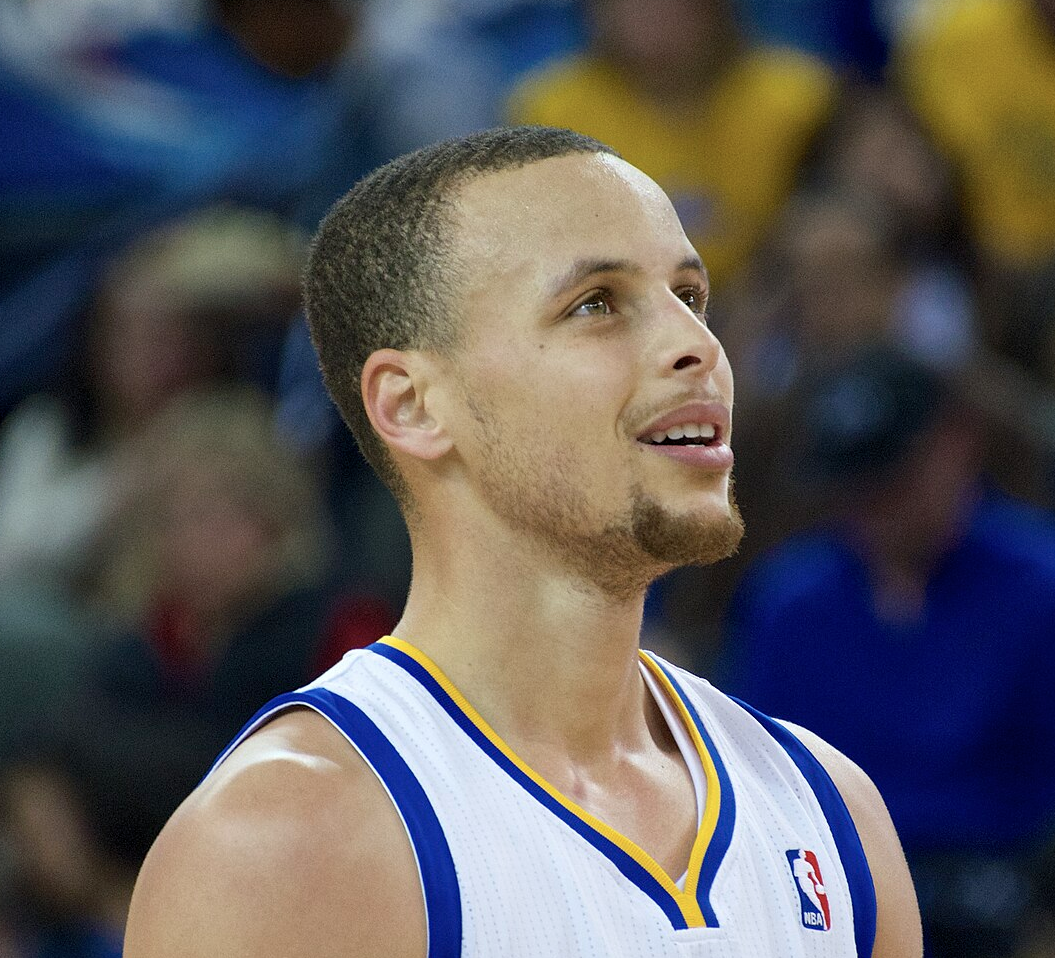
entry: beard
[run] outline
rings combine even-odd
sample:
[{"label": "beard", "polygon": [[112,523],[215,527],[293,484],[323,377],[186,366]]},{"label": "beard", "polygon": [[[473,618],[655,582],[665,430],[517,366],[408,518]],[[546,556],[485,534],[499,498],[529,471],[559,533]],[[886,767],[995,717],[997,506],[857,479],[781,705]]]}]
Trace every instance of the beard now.
[{"label": "beard", "polygon": [[516,442],[506,442],[497,420],[471,401],[469,405],[481,429],[483,441],[478,477],[485,500],[508,524],[550,552],[558,561],[613,599],[630,600],[641,594],[654,579],[679,565],[709,565],[735,554],[745,530],[729,477],[725,507],[712,512],[674,512],[646,494],[639,486],[631,490],[629,505],[623,514],[604,524],[584,492],[585,484],[578,477],[588,474],[573,453],[556,453],[547,437],[539,435],[534,443],[521,431]]},{"label": "beard", "polygon": [[733,480],[730,476],[728,487],[727,511],[717,516],[703,517],[674,513],[639,492],[634,496],[630,518],[630,527],[634,539],[644,553],[656,560],[671,567],[685,565],[709,565],[735,554],[744,533],[744,525],[735,497]]},{"label": "beard", "polygon": [[736,501],[730,476],[725,510],[716,514],[680,513],[667,508],[638,489],[634,491],[628,513],[617,521],[608,525],[599,535],[583,537],[584,552],[590,556],[588,568],[592,581],[612,597],[630,598],[642,592],[655,578],[677,567],[689,565],[709,565],[734,555],[744,534],[744,525]]}]

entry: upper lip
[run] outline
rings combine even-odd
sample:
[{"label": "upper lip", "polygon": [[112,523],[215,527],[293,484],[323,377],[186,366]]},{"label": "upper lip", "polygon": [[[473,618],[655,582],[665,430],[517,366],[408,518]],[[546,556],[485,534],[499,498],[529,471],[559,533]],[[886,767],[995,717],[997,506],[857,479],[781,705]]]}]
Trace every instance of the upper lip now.
[{"label": "upper lip", "polygon": [[715,439],[722,442],[729,433],[731,418],[730,408],[720,401],[692,401],[676,408],[649,423],[637,436],[638,441],[646,441],[653,433],[665,431],[674,427],[692,423],[711,424],[715,427]]}]

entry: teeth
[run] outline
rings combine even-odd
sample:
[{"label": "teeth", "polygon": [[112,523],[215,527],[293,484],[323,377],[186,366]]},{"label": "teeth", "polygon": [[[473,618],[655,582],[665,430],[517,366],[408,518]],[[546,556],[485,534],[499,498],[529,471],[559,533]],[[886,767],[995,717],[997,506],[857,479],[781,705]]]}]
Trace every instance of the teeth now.
[{"label": "teeth", "polygon": [[673,427],[667,430],[652,433],[649,438],[652,443],[660,444],[667,440],[679,440],[684,438],[693,439],[699,438],[706,442],[714,438],[716,434],[716,430],[714,424],[689,423]]}]

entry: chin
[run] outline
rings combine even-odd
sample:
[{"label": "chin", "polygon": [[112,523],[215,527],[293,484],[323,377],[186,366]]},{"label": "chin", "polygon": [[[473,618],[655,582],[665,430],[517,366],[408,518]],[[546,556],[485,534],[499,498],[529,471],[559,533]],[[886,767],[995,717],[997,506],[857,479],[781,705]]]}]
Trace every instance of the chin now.
[{"label": "chin", "polygon": [[690,513],[677,513],[652,500],[642,497],[636,499],[632,513],[633,535],[643,552],[660,562],[674,566],[695,564],[708,565],[734,555],[744,534],[744,524],[730,487],[728,499],[712,509],[699,509]]}]

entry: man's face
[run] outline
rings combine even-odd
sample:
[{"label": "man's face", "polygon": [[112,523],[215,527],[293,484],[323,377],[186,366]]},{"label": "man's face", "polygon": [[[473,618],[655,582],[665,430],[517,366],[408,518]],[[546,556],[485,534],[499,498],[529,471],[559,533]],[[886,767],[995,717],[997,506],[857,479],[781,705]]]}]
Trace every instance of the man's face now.
[{"label": "man's face", "polygon": [[735,30],[726,0],[595,0],[589,7],[596,41],[609,57],[638,84],[678,96],[692,95],[724,55]]},{"label": "man's face", "polygon": [[732,375],[723,350],[705,324],[707,277],[666,196],[648,177],[619,159],[601,155],[574,155],[477,178],[459,192],[455,245],[465,278],[459,301],[464,339],[451,364],[463,398],[452,427],[456,447],[481,501],[502,519],[611,592],[631,592],[674,564],[714,561],[733,552],[743,531],[731,494],[730,414],[733,396]]}]

